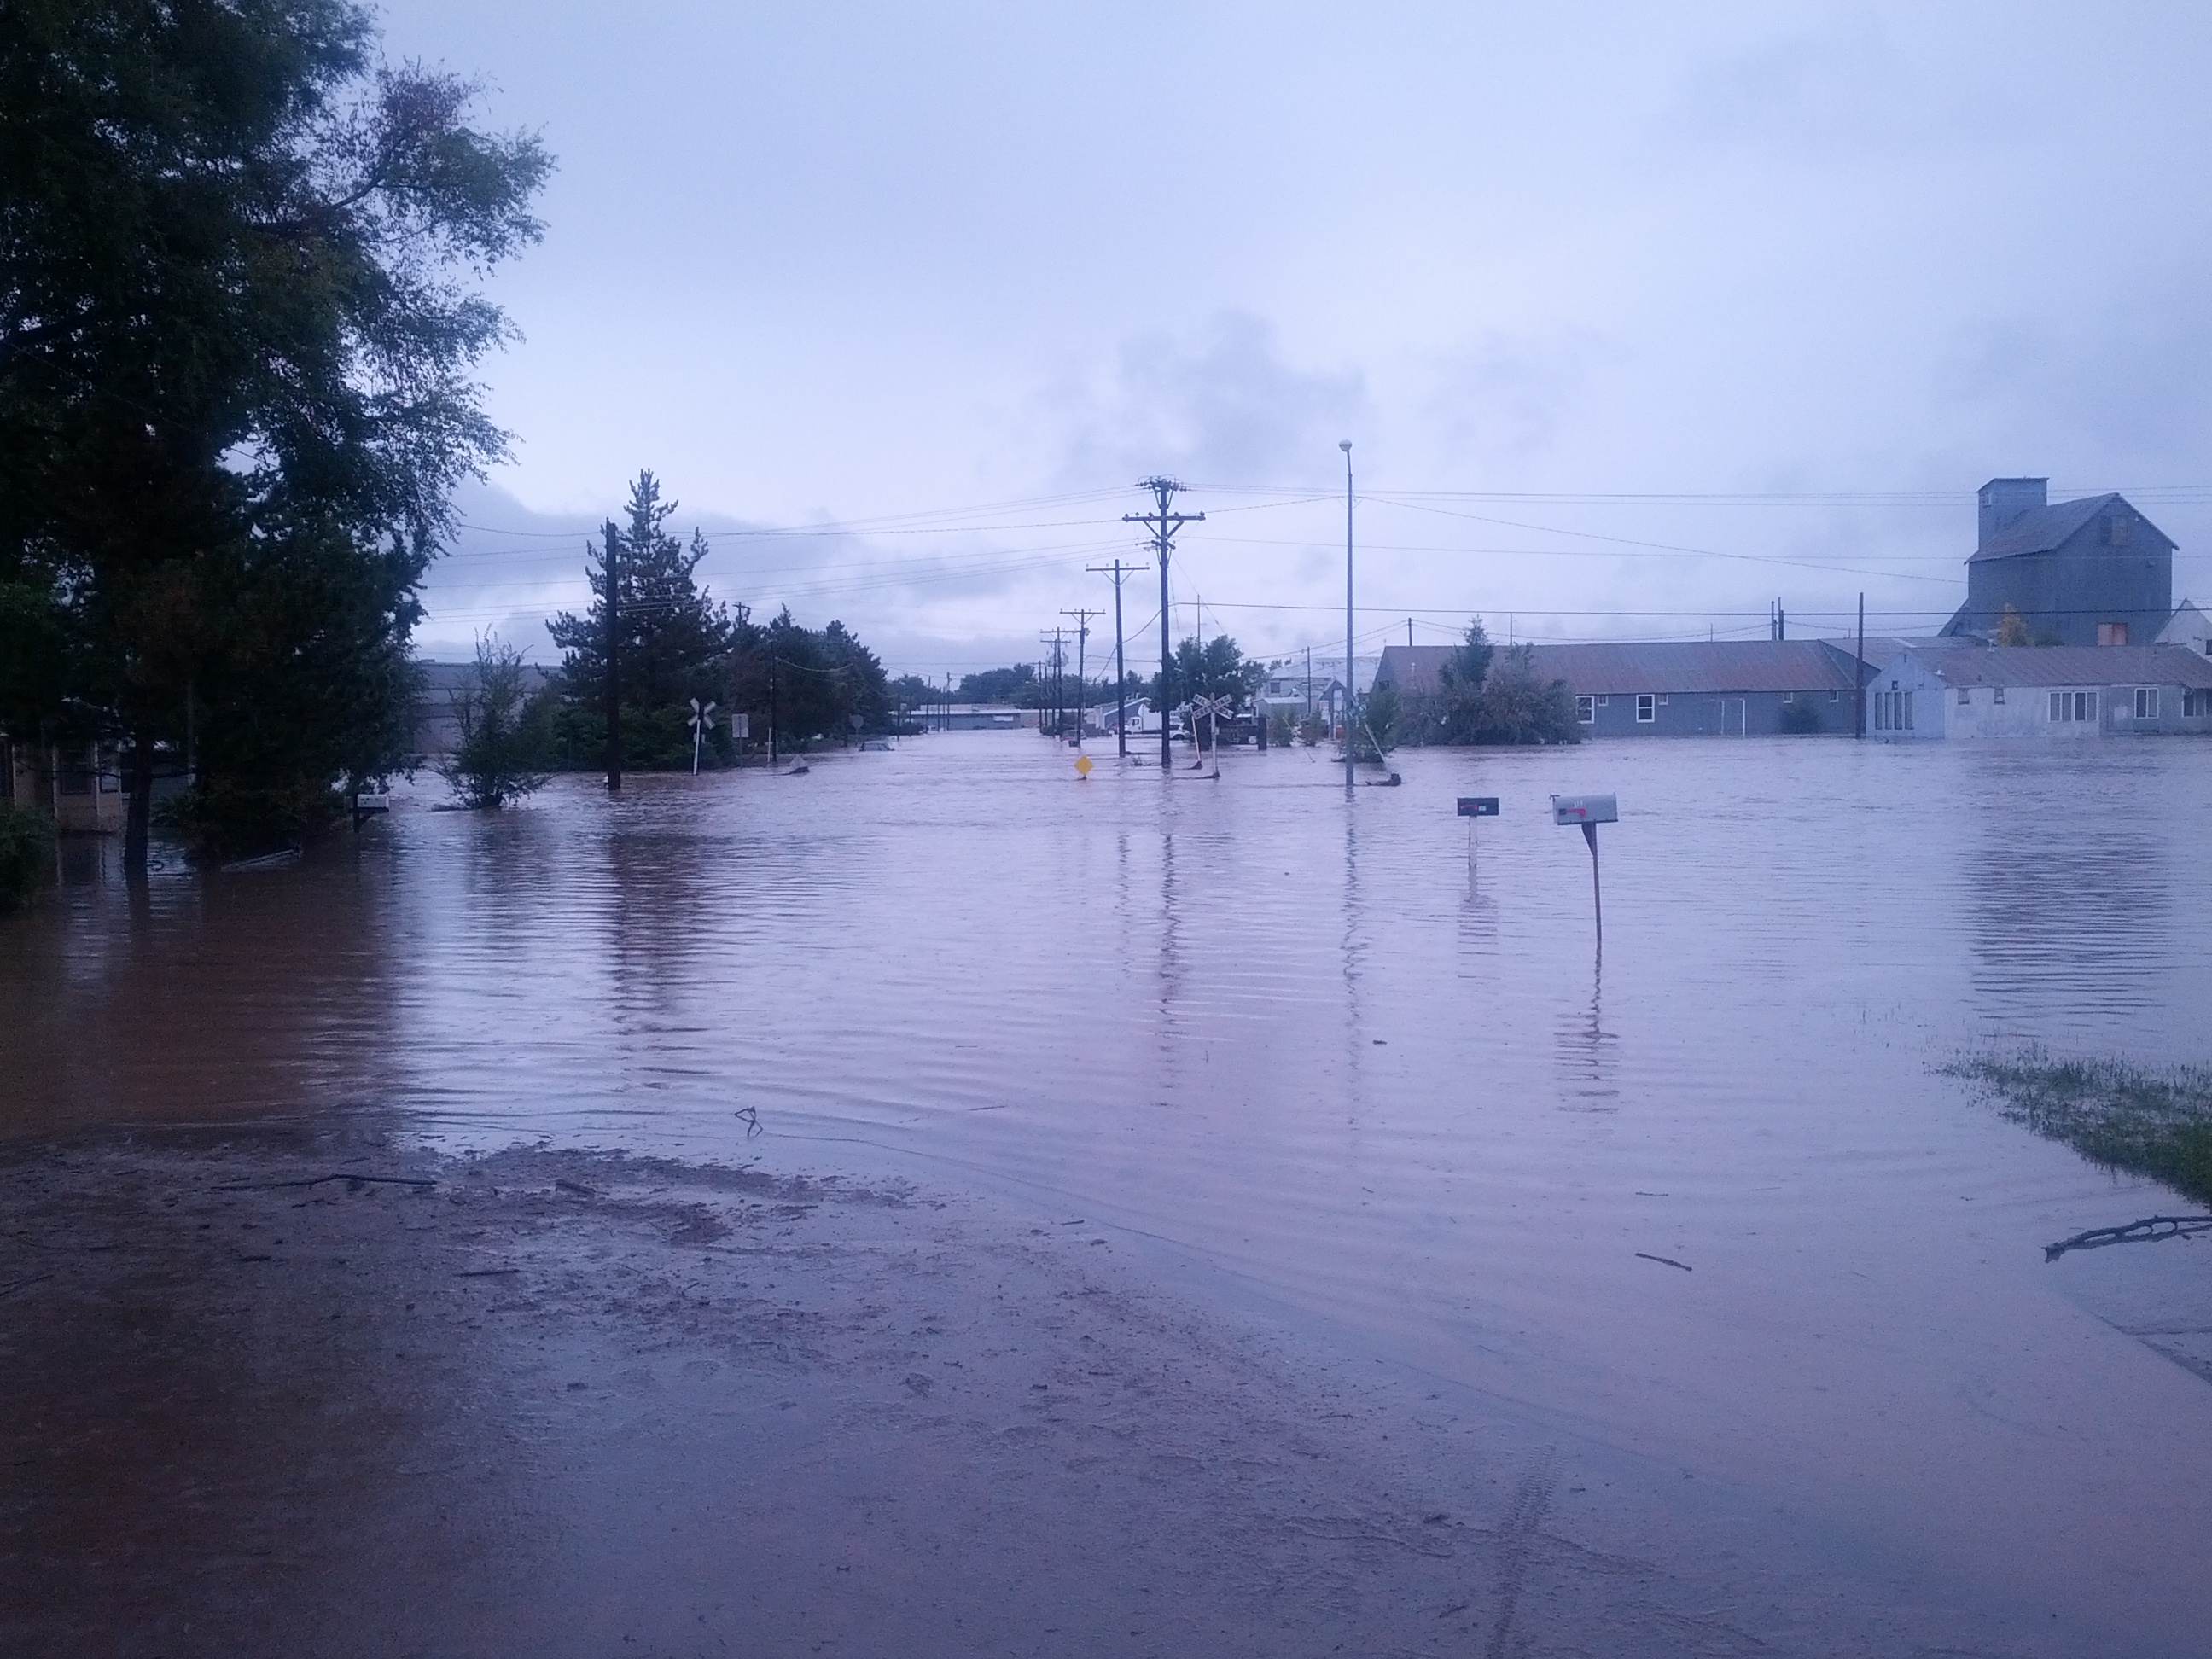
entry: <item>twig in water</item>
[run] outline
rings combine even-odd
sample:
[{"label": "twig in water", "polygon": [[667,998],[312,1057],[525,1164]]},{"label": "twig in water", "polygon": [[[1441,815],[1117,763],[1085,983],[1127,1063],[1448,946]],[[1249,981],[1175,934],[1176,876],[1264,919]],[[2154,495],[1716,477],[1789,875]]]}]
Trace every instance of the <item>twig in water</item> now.
[{"label": "twig in water", "polygon": [[2055,1261],[2069,1250],[2097,1248],[2125,1243],[2152,1242],[2175,1237],[2185,1237],[2212,1232],[2212,1216],[2181,1217],[2154,1216],[2120,1226],[2088,1230],[2045,1247],[2046,1263]]},{"label": "twig in water", "polygon": [[1633,1253],[1637,1257],[1675,1267],[1686,1272],[1694,1272],[1693,1267],[1672,1259],[1640,1251]]},{"label": "twig in water", "polygon": [[9,1295],[53,1276],[52,1272],[28,1276],[0,1287],[0,1296]]},{"label": "twig in water", "polygon": [[748,1139],[763,1132],[758,1121],[757,1109],[750,1106],[737,1110],[734,1115],[747,1125],[746,1132]]},{"label": "twig in water", "polygon": [[521,1273],[520,1267],[506,1267],[475,1270],[464,1270],[458,1273],[456,1276],[471,1279],[514,1275]]}]

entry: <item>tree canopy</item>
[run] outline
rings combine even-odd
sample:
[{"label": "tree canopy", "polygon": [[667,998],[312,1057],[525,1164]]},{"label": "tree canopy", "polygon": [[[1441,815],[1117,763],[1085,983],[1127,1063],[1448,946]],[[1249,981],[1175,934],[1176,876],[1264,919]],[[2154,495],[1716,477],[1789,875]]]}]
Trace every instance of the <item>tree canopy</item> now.
[{"label": "tree canopy", "polygon": [[1396,738],[1419,744],[1519,744],[1573,743],[1580,740],[1571,690],[1563,679],[1543,680],[1536,668],[1533,647],[1522,646],[1498,650],[1479,618],[1471,623],[1463,641],[1441,667],[1436,689],[1399,700],[1392,712]]},{"label": "tree canopy", "polygon": [[[742,605],[734,614],[697,585],[696,573],[710,546],[696,528],[688,548],[663,527],[678,504],[663,500],[656,475],[646,469],[635,480],[614,552],[619,631],[617,666],[626,759],[644,770],[689,764],[693,747],[688,724],[690,702],[722,701],[727,659],[732,647],[755,632]],[[607,549],[587,548],[587,574],[595,599],[586,617],[562,612],[548,621],[549,632],[565,653],[560,677],[566,705],[560,720],[562,751],[573,765],[600,764],[605,748],[608,581]]]},{"label": "tree canopy", "polygon": [[1203,644],[1194,635],[1178,643],[1169,664],[1164,684],[1157,673],[1146,685],[1146,693],[1155,708],[1171,709],[1181,706],[1196,696],[1228,696],[1233,707],[1243,707],[1266,681],[1265,664],[1246,659],[1234,639],[1224,634]]},{"label": "tree canopy", "polygon": [[[719,720],[708,739],[711,757],[726,762],[732,753],[726,716],[744,712],[763,738],[772,727],[789,747],[823,737],[890,731],[895,699],[880,660],[838,620],[818,630],[805,628],[784,608],[766,624],[757,623],[745,605],[719,603],[697,580],[697,569],[712,548],[698,529],[684,545],[663,528],[677,505],[661,499],[659,482],[648,469],[635,481],[627,510],[628,530],[617,530],[617,663],[625,763],[641,770],[688,769],[691,762],[690,702],[714,702]],[[556,722],[556,751],[566,766],[595,768],[604,761],[608,586],[605,549],[586,550],[593,604],[584,617],[565,611],[548,620],[549,631],[565,653],[559,681],[563,704]]]},{"label": "tree canopy", "polygon": [[17,726],[125,739],[131,750],[130,862],[142,867],[155,749],[200,738],[199,818],[217,842],[302,826],[324,809],[331,777],[389,768],[403,745],[408,641],[422,574],[448,530],[452,485],[501,453],[506,438],[483,413],[472,366],[510,331],[476,279],[539,235],[528,206],[550,167],[534,137],[484,134],[466,125],[473,83],[418,66],[378,66],[371,12],[355,0],[12,0],[0,13],[0,617],[64,665],[28,709],[12,694],[0,714]]}]

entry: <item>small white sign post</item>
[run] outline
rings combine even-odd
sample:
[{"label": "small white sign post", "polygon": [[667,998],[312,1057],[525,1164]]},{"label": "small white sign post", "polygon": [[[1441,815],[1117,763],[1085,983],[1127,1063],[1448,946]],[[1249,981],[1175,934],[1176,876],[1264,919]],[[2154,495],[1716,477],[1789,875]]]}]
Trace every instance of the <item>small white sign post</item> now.
[{"label": "small white sign post", "polygon": [[1601,823],[1618,822],[1617,798],[1612,794],[1565,796],[1554,794],[1551,798],[1554,823],[1559,825],[1578,825],[1582,830],[1592,857],[1594,905],[1598,946],[1601,951],[1602,920],[1596,826]]},{"label": "small white sign post", "polygon": [[690,712],[688,723],[695,737],[693,774],[696,777],[699,769],[704,732],[710,726],[717,704],[714,701],[702,702],[695,697],[690,700]]}]

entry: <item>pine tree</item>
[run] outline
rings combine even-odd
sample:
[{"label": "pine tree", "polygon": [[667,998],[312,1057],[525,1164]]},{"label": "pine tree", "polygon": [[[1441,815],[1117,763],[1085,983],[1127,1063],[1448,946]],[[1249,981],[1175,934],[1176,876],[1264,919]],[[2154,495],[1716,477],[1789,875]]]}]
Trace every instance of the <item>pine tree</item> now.
[{"label": "pine tree", "polygon": [[[688,723],[690,700],[725,702],[729,653],[750,625],[742,605],[734,614],[696,584],[696,571],[711,547],[696,527],[688,548],[664,528],[678,503],[663,501],[655,474],[645,469],[634,483],[627,508],[628,529],[617,532],[619,672],[626,762],[641,770],[688,769],[693,750]],[[562,611],[547,623],[553,639],[563,650],[562,737],[570,763],[590,766],[605,749],[607,575],[604,550],[589,549],[587,574],[595,599],[585,617]],[[717,732],[714,752],[723,753],[728,739]]]}]

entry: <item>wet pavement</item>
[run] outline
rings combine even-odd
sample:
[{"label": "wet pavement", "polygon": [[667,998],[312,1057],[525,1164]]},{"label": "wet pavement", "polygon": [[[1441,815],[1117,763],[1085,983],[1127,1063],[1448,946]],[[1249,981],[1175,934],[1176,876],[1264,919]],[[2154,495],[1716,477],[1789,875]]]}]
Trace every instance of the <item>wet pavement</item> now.
[{"label": "wet pavement", "polygon": [[[408,810],[289,871],[212,878],[163,872],[138,896],[95,869],[8,932],[0,957],[12,1168],[47,1170],[50,1141],[104,1158],[125,1128],[283,1138],[371,1133],[395,1157],[453,1157],[529,1141],[906,1188],[976,1206],[1010,1240],[1078,1216],[1136,1284],[1267,1346],[1273,1388],[1334,1389],[1362,1365],[1401,1393],[1407,1437],[1429,1394],[1490,1437],[1482,1451],[1402,1452],[1423,1480],[1491,1481],[1468,1524],[1494,1539],[1545,1490],[1613,1507],[1522,1528],[1639,1565],[1645,1584],[1711,1589],[1714,1627],[1613,1651],[1858,1650],[2194,1653],[2203,1645],[2212,1510],[2198,1475],[2212,1453],[2212,1248],[2177,1243],[2042,1261],[2051,1238],[2173,1206],[2008,1125],[1935,1068],[1966,1050],[2026,1042],[2155,1064],[2204,1058],[2212,758],[2191,743],[2102,744],[2082,754],[1753,741],[1398,757],[1407,787],[1344,793],[1339,772],[1304,751],[1227,757],[1220,782],[1103,767],[1086,783],[1033,736],[936,735],[887,755],[830,757],[803,778],[635,779],[617,804],[575,779],[499,817]],[[1495,1643],[1503,1566],[1493,1548],[1459,1644],[1571,1652],[1627,1604],[1540,1595]],[[83,1287],[112,1317],[45,1366],[132,1370],[118,1334],[173,1321],[187,1275],[161,1293]],[[1602,831],[1606,950],[1593,948],[1587,852],[1543,813],[1548,791],[1618,790],[1624,821]],[[402,1440],[435,1443],[471,1390],[514,1366],[483,1354],[414,1401]],[[218,1365],[144,1425],[129,1468],[180,1431]],[[1147,1488],[1121,1546],[1194,1511]],[[1456,793],[1498,794],[1505,816],[1478,824],[1473,880]],[[659,1457],[713,1405],[663,1413]],[[478,1511],[486,1535],[562,1536]],[[1348,1462],[1386,1488],[1379,1437]],[[351,1531],[313,1504],[336,1559]],[[1696,1596],[1644,1598],[1694,1625]],[[1189,1626],[1183,1650],[1240,1650]],[[1239,1559],[1274,1562],[1258,1521]],[[543,1473],[515,1500],[543,1517]],[[558,1443],[501,1407],[529,1446]],[[589,1469],[629,1468],[599,1440]]]}]

